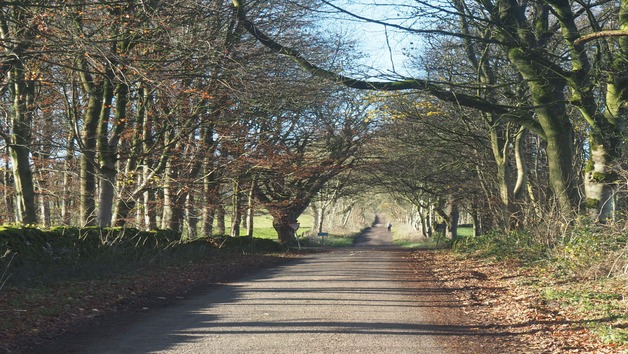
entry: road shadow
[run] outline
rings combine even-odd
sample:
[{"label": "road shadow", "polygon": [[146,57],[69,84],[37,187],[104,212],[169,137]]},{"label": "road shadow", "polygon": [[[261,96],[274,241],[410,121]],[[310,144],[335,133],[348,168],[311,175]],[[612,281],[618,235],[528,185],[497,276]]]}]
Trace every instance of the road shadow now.
[{"label": "road shadow", "polygon": [[384,218],[376,217],[371,227],[364,229],[354,240],[354,247],[363,248],[382,248],[386,249],[393,248],[400,248],[393,244],[393,235],[391,231],[387,229]]},{"label": "road shadow", "polygon": [[[254,273],[233,283],[215,285],[203,293],[168,306],[133,312],[102,320],[99,326],[87,328],[34,349],[28,353],[152,353],[177,350],[186,343],[195,346],[204,343],[236,343],[243,335],[250,342],[264,337],[284,335],[290,338],[309,336],[316,338],[355,336],[369,340],[375,336],[398,336],[400,340],[442,338],[459,353],[478,352],[475,342],[483,348],[482,353],[521,352],[513,349],[518,345],[518,337],[537,331],[526,323],[515,325],[503,323],[478,324],[465,318],[463,306],[452,293],[461,289],[446,288],[433,276],[429,268],[419,269],[411,267],[407,257],[411,252],[392,245],[392,235],[379,219],[356,239],[356,247],[318,254],[308,255],[286,264]],[[429,312],[431,317],[420,321],[379,317],[375,320],[348,320],[357,310],[385,314],[396,312],[407,313]],[[279,320],[273,319],[274,311],[293,313],[307,310],[307,315],[297,320],[284,317]],[[199,352],[235,352],[232,347],[215,345]],[[332,309],[342,315],[332,318],[316,315],[323,309]],[[403,283],[398,287],[383,286],[391,280]],[[225,312],[224,307],[231,308],[233,312]],[[566,326],[575,322],[562,321]],[[256,283],[251,289],[249,283]]]}]

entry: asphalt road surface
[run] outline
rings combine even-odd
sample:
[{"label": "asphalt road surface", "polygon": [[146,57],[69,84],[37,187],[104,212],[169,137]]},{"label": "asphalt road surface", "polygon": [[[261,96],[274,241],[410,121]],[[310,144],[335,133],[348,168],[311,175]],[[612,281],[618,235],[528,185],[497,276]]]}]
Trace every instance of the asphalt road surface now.
[{"label": "asphalt road surface", "polygon": [[96,354],[109,353],[459,353],[494,352],[486,347],[482,351],[482,338],[471,325],[464,325],[455,298],[438,288],[433,279],[422,279],[403,257],[409,253],[390,246],[391,235],[384,225],[376,225],[361,238],[356,247],[309,255],[286,265],[263,271],[234,283],[227,284],[202,295],[187,299],[176,305],[151,311],[109,333],[86,340],[81,348],[67,347],[67,352]]}]

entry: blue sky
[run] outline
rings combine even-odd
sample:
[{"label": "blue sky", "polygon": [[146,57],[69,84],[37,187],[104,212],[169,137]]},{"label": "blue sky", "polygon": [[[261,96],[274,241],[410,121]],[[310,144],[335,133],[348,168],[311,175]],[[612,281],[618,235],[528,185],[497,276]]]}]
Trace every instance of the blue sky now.
[{"label": "blue sky", "polygon": [[[403,52],[404,48],[409,48],[411,40],[408,35],[382,25],[358,20],[347,15],[339,16],[332,17],[326,26],[332,31],[346,34],[355,39],[360,50],[368,56],[360,63],[373,69],[367,72],[371,75],[387,74],[391,75],[393,71],[399,74],[409,75],[410,71],[406,67],[406,58]],[[367,1],[338,0],[331,3],[363,17],[403,24],[404,20],[394,12],[394,8],[400,5],[400,1],[387,0]],[[376,3],[381,6],[372,6]]]}]

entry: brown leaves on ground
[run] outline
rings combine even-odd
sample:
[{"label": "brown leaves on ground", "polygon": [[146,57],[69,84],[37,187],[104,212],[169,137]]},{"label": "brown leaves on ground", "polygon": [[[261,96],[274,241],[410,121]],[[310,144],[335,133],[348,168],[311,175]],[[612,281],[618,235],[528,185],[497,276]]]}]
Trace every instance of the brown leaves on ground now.
[{"label": "brown leaves on ground", "polygon": [[[461,258],[450,252],[438,251],[417,251],[412,254],[417,266],[430,267],[435,276],[461,303],[464,313],[484,331],[501,334],[523,344],[529,353],[628,353],[628,348],[602,342],[589,328],[595,324],[613,322],[613,318],[605,318],[590,312],[581,313],[561,302],[546,301],[541,294],[542,288],[548,286],[547,280],[529,269],[522,268],[513,263]],[[569,288],[567,284],[556,284],[553,288]],[[626,282],[619,285],[625,287],[619,291],[626,291]],[[571,287],[580,285],[574,282]]]},{"label": "brown leaves on ground", "polygon": [[152,308],[166,305],[204,288],[240,277],[252,271],[286,262],[290,257],[268,256],[254,254],[248,255],[229,253],[197,263],[182,266],[156,267],[152,269],[106,279],[97,279],[33,286],[5,287],[0,290],[0,353],[18,353],[27,351],[32,347],[79,328],[92,324],[94,320],[114,316],[118,313],[133,311],[144,311]]}]

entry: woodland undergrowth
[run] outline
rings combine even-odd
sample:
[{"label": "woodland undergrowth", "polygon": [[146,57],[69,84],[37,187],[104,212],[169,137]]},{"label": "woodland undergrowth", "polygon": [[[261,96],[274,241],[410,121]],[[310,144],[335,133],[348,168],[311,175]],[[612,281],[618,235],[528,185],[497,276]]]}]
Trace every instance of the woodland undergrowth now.
[{"label": "woodland undergrowth", "polygon": [[624,346],[628,344],[628,222],[610,222],[602,225],[583,218],[568,222],[558,219],[549,218],[528,228],[506,232],[492,232],[481,236],[462,238],[453,243],[454,250],[467,256],[495,261],[515,262],[535,275],[524,285],[534,287],[544,302],[560,312],[568,313],[584,323],[587,328],[595,333],[605,342]]}]

